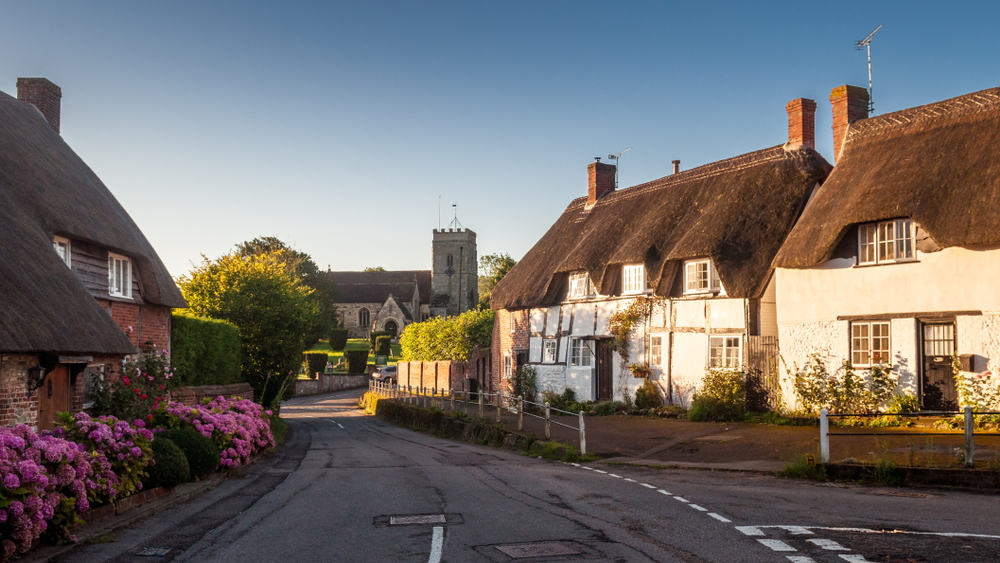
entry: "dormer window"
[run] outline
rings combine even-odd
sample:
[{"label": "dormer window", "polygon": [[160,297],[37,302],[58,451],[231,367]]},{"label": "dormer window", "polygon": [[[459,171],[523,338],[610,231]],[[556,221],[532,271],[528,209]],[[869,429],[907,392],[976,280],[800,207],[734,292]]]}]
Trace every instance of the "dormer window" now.
[{"label": "dormer window", "polygon": [[55,236],[57,237],[53,237],[53,247],[55,251],[67,266],[67,267],[71,267],[71,244],[68,238]]},{"label": "dormer window", "polygon": [[129,258],[125,256],[109,253],[108,263],[109,273],[109,295],[116,297],[128,298],[132,298],[132,280],[131,263]]},{"label": "dormer window", "polygon": [[720,278],[710,258],[687,260],[684,265],[684,294],[711,293],[724,293]]},{"label": "dormer window", "polygon": [[568,299],[577,299],[586,297],[594,293],[588,272],[577,272],[570,275],[569,280]]},{"label": "dormer window", "polygon": [[858,265],[869,265],[914,260],[914,229],[913,222],[908,219],[897,219],[888,221],[862,224],[858,226]]},{"label": "dormer window", "polygon": [[643,264],[637,265],[625,265],[623,271],[622,294],[642,294],[645,290],[645,269]]}]

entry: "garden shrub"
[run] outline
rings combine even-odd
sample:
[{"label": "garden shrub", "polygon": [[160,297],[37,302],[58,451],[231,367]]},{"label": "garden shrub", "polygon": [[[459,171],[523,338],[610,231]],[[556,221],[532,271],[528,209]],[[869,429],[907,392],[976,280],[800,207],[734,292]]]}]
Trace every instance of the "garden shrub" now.
[{"label": "garden shrub", "polygon": [[325,352],[309,352],[304,355],[307,364],[308,374],[310,378],[317,378],[316,373],[324,373],[329,357]]},{"label": "garden shrub", "polygon": [[551,408],[572,412],[576,412],[581,409],[572,410],[580,405],[576,402],[575,392],[571,388],[567,388],[560,394],[548,389],[542,392],[542,402],[548,402]]},{"label": "garden shrub", "polygon": [[437,361],[441,360],[466,361],[476,348],[489,348],[491,343],[495,313],[490,310],[471,310],[457,316],[447,317],[434,317],[422,322],[408,324],[400,337],[401,354],[404,361]]},{"label": "garden shrub", "polygon": [[183,451],[171,440],[162,435],[157,435],[152,442],[153,465],[149,468],[149,476],[145,483],[148,488],[161,487],[172,488],[181,483],[191,481],[191,474],[188,461]]},{"label": "garden shrub", "polygon": [[166,430],[157,435],[157,438],[163,437],[171,441],[180,448],[186,457],[192,478],[199,478],[215,470],[219,466],[220,460],[219,448],[211,438],[203,435],[192,426],[185,426]]},{"label": "garden shrub", "polygon": [[531,365],[523,365],[518,367],[514,374],[512,386],[512,392],[514,396],[521,396],[527,401],[535,401],[538,394],[537,389],[537,377],[536,370]]},{"label": "garden shrub", "polygon": [[328,339],[330,348],[335,351],[343,351],[346,346],[348,339],[348,330],[345,328],[334,328],[330,330]]},{"label": "garden shrub", "polygon": [[344,354],[347,360],[349,374],[365,374],[367,369],[367,363],[369,352],[368,350],[346,350]]},{"label": "garden shrub", "polygon": [[897,385],[897,378],[892,368],[876,366],[867,370],[867,375],[859,374],[849,362],[843,362],[840,375],[830,373],[822,357],[818,354],[812,354],[804,369],[797,371],[794,375],[794,388],[800,404],[804,410],[814,414],[825,408],[832,412],[846,414],[871,414],[879,412],[892,398]]},{"label": "garden shrub", "polygon": [[158,412],[156,416],[159,425],[165,428],[180,428],[186,426],[191,426],[204,436],[211,438],[219,449],[220,455],[219,467],[232,468],[246,463],[252,454],[275,445],[270,429],[270,419],[273,415],[272,411],[266,410],[259,404],[248,399],[230,400],[220,396],[203,404],[195,406],[188,406],[175,402],[169,403],[166,408]]},{"label": "garden shrub", "polygon": [[688,414],[688,419],[694,421],[729,421],[742,420],[746,413],[746,394],[745,378],[742,372],[733,370],[711,369],[706,372],[700,391],[694,394]]},{"label": "garden shrub", "polygon": [[152,458],[151,448],[152,432],[145,428],[145,421],[137,419],[132,423],[108,415],[91,418],[85,411],[72,414],[60,413],[59,427],[54,431],[55,435],[77,443],[89,455],[94,474],[92,478],[96,486],[90,495],[90,501],[105,503],[133,494],[142,489],[142,484],[147,474],[146,470]]},{"label": "garden shrub", "polygon": [[662,406],[662,398],[658,386],[647,378],[643,384],[636,390],[635,403],[635,407],[639,409],[652,409]]},{"label": "garden shrub", "polygon": [[240,370],[240,336],[238,328],[228,321],[198,317],[190,313],[182,313],[174,312],[171,321],[171,361],[178,385],[222,385],[243,382]]},{"label": "garden shrub", "polygon": [[128,357],[122,360],[119,376],[115,378],[104,378],[100,376],[93,380],[94,413],[102,415],[110,415],[123,420],[134,420],[146,417],[163,402],[169,389],[173,387],[173,373],[165,352],[142,353],[136,358]]},{"label": "garden shrub", "polygon": [[378,355],[389,356],[391,352],[391,336],[385,335],[380,335],[375,340],[375,354]]},{"label": "garden shrub", "polygon": [[377,338],[385,336],[391,336],[388,332],[384,331],[372,331],[369,336],[371,350],[377,350]]}]

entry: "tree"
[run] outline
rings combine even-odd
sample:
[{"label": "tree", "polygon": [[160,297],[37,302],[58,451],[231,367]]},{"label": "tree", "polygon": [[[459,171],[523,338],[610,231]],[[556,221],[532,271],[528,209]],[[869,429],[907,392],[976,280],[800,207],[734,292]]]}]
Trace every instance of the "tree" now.
[{"label": "tree", "polygon": [[321,272],[310,255],[293,248],[276,237],[264,236],[237,244],[237,254],[241,256],[252,256],[272,253],[276,253],[287,270],[295,276],[305,285],[314,290],[310,298],[315,304],[318,312],[306,336],[306,344],[309,348],[322,337],[327,336],[332,328],[336,328],[336,289],[333,280],[325,272]]},{"label": "tree", "polygon": [[240,332],[242,358],[241,369],[243,376],[254,388],[256,401],[266,406],[277,407],[285,388],[292,383],[300,365],[306,337],[317,313],[316,304],[311,298],[312,290],[290,271],[286,263],[287,255],[279,251],[248,255],[228,254],[213,261],[206,258],[187,275],[180,278],[179,284],[191,311],[201,316],[226,320],[236,325]]},{"label": "tree", "polygon": [[508,253],[495,253],[482,256],[479,261],[479,267],[481,274],[478,279],[479,305],[479,309],[489,309],[490,297],[493,290],[499,282],[517,263]]},{"label": "tree", "polygon": [[366,267],[362,270],[365,272],[382,272],[386,271],[384,267],[379,266],[376,266],[372,267]]}]

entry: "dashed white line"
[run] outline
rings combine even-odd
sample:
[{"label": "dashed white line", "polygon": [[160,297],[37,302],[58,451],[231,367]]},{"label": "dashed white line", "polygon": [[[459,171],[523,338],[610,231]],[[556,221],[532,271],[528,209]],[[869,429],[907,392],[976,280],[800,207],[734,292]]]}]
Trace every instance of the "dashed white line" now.
[{"label": "dashed white line", "polygon": [[603,474],[608,474],[608,472],[603,470],[598,469],[594,469],[595,472]]},{"label": "dashed white line", "polygon": [[439,526],[433,527],[431,551],[429,555],[428,563],[439,563],[442,557],[443,543],[443,527]]},{"label": "dashed white line", "polygon": [[641,486],[651,489],[655,489],[655,486],[647,483],[640,483]]},{"label": "dashed white line", "polygon": [[709,512],[708,515],[709,516],[721,522],[726,523],[731,523],[731,520],[723,516],[713,512]]},{"label": "dashed white line", "polygon": [[806,541],[815,545],[825,550],[834,551],[850,551],[849,549],[841,545],[834,540],[826,539],[808,539]]},{"label": "dashed white line", "polygon": [[786,556],[788,560],[794,563],[815,563],[815,560],[809,557],[803,556]]},{"label": "dashed white line", "polygon": [[707,509],[699,505],[691,503],[689,506],[694,509],[703,512],[707,512]]},{"label": "dashed white line", "polygon": [[747,526],[736,526],[735,528],[739,531],[745,535],[750,536],[764,536],[765,534],[759,527]]},{"label": "dashed white line", "polygon": [[674,499],[684,503],[689,503],[690,501],[682,497],[678,496],[673,496]]},{"label": "dashed white line", "polygon": [[576,467],[581,467],[581,465],[577,463],[574,462],[570,464]]},{"label": "dashed white line", "polygon": [[657,492],[667,496],[672,496],[672,493],[662,489],[657,489]]},{"label": "dashed white line", "polygon": [[797,550],[795,548],[780,540],[772,539],[757,539],[758,542],[774,551],[783,552],[793,552]]},{"label": "dashed white line", "polygon": [[612,473],[607,474],[611,477],[617,478],[621,479],[622,477],[622,476]]},{"label": "dashed white line", "polygon": [[798,526],[777,526],[780,528],[788,532],[793,535],[813,535],[815,534],[806,527]]},{"label": "dashed white line", "polygon": [[340,429],[344,430],[345,429],[344,426],[339,423],[337,423],[337,426],[341,428]]},{"label": "dashed white line", "polygon": [[634,479],[626,477],[625,479],[624,477],[624,481],[635,483],[636,481]]},{"label": "dashed white line", "polygon": [[867,560],[863,555],[859,554],[841,554],[838,556],[842,559],[851,563],[874,563]]}]

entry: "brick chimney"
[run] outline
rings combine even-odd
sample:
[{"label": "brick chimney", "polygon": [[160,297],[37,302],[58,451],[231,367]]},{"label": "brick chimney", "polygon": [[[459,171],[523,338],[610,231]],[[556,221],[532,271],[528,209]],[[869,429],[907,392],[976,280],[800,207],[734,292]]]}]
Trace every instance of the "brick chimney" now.
[{"label": "brick chimney", "polygon": [[679,173],[680,169],[680,160],[674,160],[672,161],[673,169],[673,174],[675,174]]},{"label": "brick chimney", "polygon": [[58,134],[60,128],[61,89],[55,84],[44,78],[18,78],[16,84],[18,100],[35,105]]},{"label": "brick chimney", "polygon": [[861,87],[849,85],[844,85],[835,88],[831,91],[830,100],[832,106],[833,122],[834,162],[836,162],[840,154],[842,145],[848,129],[849,124],[868,117],[868,108],[869,98],[867,90]]},{"label": "brick chimney", "polygon": [[615,180],[616,166],[595,161],[588,165],[588,197],[587,206],[589,207],[594,205],[598,199],[615,190]]},{"label": "brick chimney", "polygon": [[799,98],[786,103],[786,109],[788,117],[788,144],[794,146],[815,147],[815,111],[817,106],[815,101],[807,98]]}]

